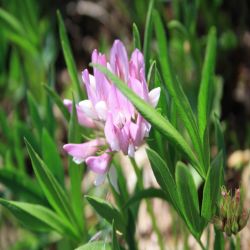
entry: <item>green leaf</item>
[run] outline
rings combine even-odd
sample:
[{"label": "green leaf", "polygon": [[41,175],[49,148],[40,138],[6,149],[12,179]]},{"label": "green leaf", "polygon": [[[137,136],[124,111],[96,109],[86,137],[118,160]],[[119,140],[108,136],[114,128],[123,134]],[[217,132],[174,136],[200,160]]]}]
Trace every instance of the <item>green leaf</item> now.
[{"label": "green leaf", "polygon": [[153,22],[152,17],[152,13],[154,5],[154,0],[150,0],[148,9],[147,14],[145,26],[144,38],[144,42],[143,51],[145,62],[145,68],[147,74],[149,67],[150,52],[150,48],[152,36],[152,28]]},{"label": "green leaf", "polygon": [[44,87],[45,89],[48,94],[56,104],[62,113],[65,119],[68,121],[70,120],[70,114],[68,110],[63,103],[61,99],[53,89],[46,85],[44,85]]},{"label": "green leaf", "polygon": [[226,150],[224,136],[221,124],[219,120],[219,118],[215,112],[214,114],[214,118],[215,134],[215,139],[218,152],[221,151],[222,151],[223,159],[223,166],[225,166],[226,158]]},{"label": "green leaf", "polygon": [[38,104],[36,102],[34,98],[30,92],[29,91],[27,96],[28,100],[28,103],[29,111],[32,121],[33,125],[37,130],[40,136],[42,133],[43,122],[39,114]]},{"label": "green leaf", "polygon": [[[176,106],[179,116],[187,130],[193,143],[193,145],[201,161],[203,160],[202,146],[197,124],[196,118],[193,112],[190,104],[187,97],[184,92],[182,87],[177,78],[173,73],[173,69],[172,69],[169,57],[169,53],[167,47],[167,41],[165,32],[163,24],[160,17],[159,13],[155,11],[154,14],[154,20],[156,36],[158,44],[158,53],[160,64],[161,71],[163,78],[165,84]],[[205,166],[196,166],[200,169],[198,171],[202,177],[205,177]]]},{"label": "green leaf", "polygon": [[136,48],[140,50],[141,50],[141,45],[140,34],[137,26],[134,22],[133,24],[133,38],[134,48]]},{"label": "green leaf", "polygon": [[[69,157],[69,165],[70,187],[70,192],[72,207],[75,213],[79,225],[79,229],[80,227],[82,232],[83,231],[84,221],[83,214],[83,210],[82,187],[82,183],[83,173],[84,167],[77,164],[72,160],[72,157]],[[77,118],[76,107],[75,102],[73,97],[72,109],[71,118],[70,117],[68,136],[68,141],[71,143],[77,143],[81,137],[79,131],[79,127]]]},{"label": "green leaf", "polygon": [[108,222],[111,224],[112,224],[113,220],[117,229],[123,233],[125,232],[125,223],[123,218],[120,212],[110,204],[107,202],[99,198],[89,196],[85,196],[88,201],[93,208],[94,208],[96,212]]},{"label": "green leaf", "polygon": [[166,201],[166,200],[168,201],[166,193],[163,190],[155,188],[150,188],[146,189],[140,190],[133,195],[127,202],[125,205],[125,209],[126,208],[132,205],[133,205],[138,202],[139,202],[143,199],[150,198],[158,198],[162,199]]},{"label": "green leaf", "polygon": [[120,250],[119,244],[117,240],[116,233],[115,224],[113,220],[112,226],[112,230],[113,228],[112,233],[112,249],[115,250]]},{"label": "green leaf", "polygon": [[36,176],[41,186],[48,201],[58,214],[64,218],[66,220],[70,221],[74,226],[78,224],[77,223],[72,209],[69,202],[67,195],[48,168],[40,158],[26,139],[25,138],[25,142],[32,162],[32,166]]},{"label": "green leaf", "polygon": [[168,22],[168,27],[170,30],[174,30],[174,29],[179,31],[183,36],[184,37],[188,38],[187,37],[189,36],[188,32],[186,28],[182,23],[177,20],[172,20]]},{"label": "green leaf", "polygon": [[9,123],[7,117],[7,115],[2,108],[1,106],[0,111],[0,130],[2,135],[0,135],[5,137],[3,138],[6,138],[10,143],[12,140],[12,134],[9,128]]},{"label": "green leaf", "polygon": [[111,246],[109,246],[111,245],[105,242],[97,241],[98,242],[93,242],[85,244],[80,247],[74,250],[112,250]]},{"label": "green leaf", "polygon": [[151,149],[147,149],[147,154],[155,177],[158,183],[166,194],[167,195],[167,199],[169,200],[176,210],[176,211],[180,213],[179,206],[179,202],[176,184],[170,171],[167,165],[162,159],[155,151]]},{"label": "green leaf", "polygon": [[223,177],[223,155],[221,151],[220,152],[213,161],[208,173],[203,191],[202,208],[201,212],[201,216],[206,219],[207,222],[211,219],[215,212],[216,206],[216,204],[218,200],[220,192],[220,188],[222,184],[221,181]]},{"label": "green leaf", "polygon": [[59,26],[59,32],[61,44],[63,51],[64,56],[69,74],[72,81],[76,89],[78,94],[78,98],[83,99],[84,99],[84,93],[81,87],[76,66],[72,53],[69,41],[67,35],[64,23],[61,15],[59,11],[57,11],[57,15]]},{"label": "green leaf", "polygon": [[158,130],[164,135],[166,136],[168,140],[186,155],[186,156],[193,164],[197,169],[197,170],[204,178],[204,174],[197,168],[198,164],[197,160],[191,149],[179,132],[171,125],[171,123],[155,110],[151,105],[147,103],[143,100],[135,93],[120,79],[115,75],[111,73],[108,69],[100,65],[94,64],[90,64],[95,67],[106,75],[117,87],[134,105],[146,120],[148,121]]},{"label": "green leaf", "polygon": [[39,186],[30,178],[29,177],[18,170],[14,168],[9,169],[3,168],[1,169],[0,170],[0,182],[10,189],[13,193],[20,195],[24,195],[28,197],[34,201],[38,203],[44,204],[46,203],[45,198]]},{"label": "green leaf", "polygon": [[2,205],[11,211],[23,225],[33,230],[40,231],[49,231],[54,230],[60,234],[66,236],[70,236],[76,238],[73,229],[67,224],[57,215],[53,212],[47,208],[40,205],[36,205],[28,203],[11,201],[8,201],[4,199],[0,199],[0,204]]},{"label": "green leaf", "polygon": [[53,175],[57,178],[58,182],[63,186],[64,186],[64,169],[55,143],[49,134],[46,129],[43,129],[42,136],[42,153],[43,159],[45,163],[48,167]]},{"label": "green leaf", "polygon": [[0,20],[4,21],[6,23],[16,32],[20,34],[25,34],[25,31],[18,20],[12,15],[6,11],[4,9],[0,8]]},{"label": "green leaf", "polygon": [[201,232],[201,224],[199,204],[198,197],[198,192],[197,192],[193,178],[188,168],[184,163],[180,162],[178,162],[176,168],[176,182],[179,200],[180,200],[180,207],[183,213],[188,227],[191,233],[198,239],[199,239]]},{"label": "green leaf", "polygon": [[155,81],[156,76],[155,78],[156,70],[156,62],[154,59],[151,64],[148,72],[147,79],[148,86],[151,86],[151,89],[154,85]]},{"label": "green leaf", "polygon": [[205,58],[202,71],[202,77],[201,82],[198,99],[198,108],[197,106],[198,114],[198,122],[200,137],[203,141],[205,131],[208,123],[207,118],[208,120],[209,114],[209,107],[211,99],[212,87],[212,82],[214,75],[215,64],[216,52],[216,30],[213,26],[213,28],[211,28],[209,32]]}]

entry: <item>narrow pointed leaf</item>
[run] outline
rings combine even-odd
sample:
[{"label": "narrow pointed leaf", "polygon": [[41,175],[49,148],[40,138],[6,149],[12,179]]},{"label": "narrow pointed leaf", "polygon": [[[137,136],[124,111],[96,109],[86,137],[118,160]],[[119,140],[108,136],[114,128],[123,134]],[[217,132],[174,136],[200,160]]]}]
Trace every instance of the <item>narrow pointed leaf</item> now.
[{"label": "narrow pointed leaf", "polygon": [[211,28],[209,32],[205,58],[202,71],[202,77],[201,82],[198,99],[198,121],[200,136],[203,140],[204,134],[208,123],[209,111],[209,107],[211,99],[212,87],[212,82],[214,75],[215,64],[216,52],[216,32],[215,27]]},{"label": "narrow pointed leaf", "polygon": [[49,231],[54,230],[60,234],[66,236],[70,236],[75,238],[74,232],[72,228],[67,224],[57,215],[52,211],[45,207],[40,205],[36,205],[28,203],[22,202],[8,201],[0,198],[0,204],[2,205],[11,211],[23,225],[33,230],[40,231]]},{"label": "narrow pointed leaf", "polygon": [[[190,104],[187,97],[184,92],[182,87],[177,78],[173,73],[173,70],[171,66],[168,49],[167,48],[167,41],[165,32],[163,24],[160,17],[159,13],[155,11],[154,14],[154,20],[156,36],[158,44],[158,53],[160,64],[161,71],[163,78],[165,84],[176,106],[179,116],[187,130],[193,143],[195,149],[201,160],[203,159],[202,147],[197,124],[196,118],[193,112]],[[200,173],[202,170],[202,175],[204,178],[205,167],[200,166]]]},{"label": "narrow pointed leaf", "polygon": [[[74,209],[79,226],[83,232],[84,223],[83,212],[83,200],[82,195],[83,197],[82,190],[82,182],[84,166],[79,165],[75,163],[72,159],[72,157],[69,157],[69,165],[70,187],[70,195],[73,211]],[[74,97],[73,100],[73,107],[70,119],[69,126],[68,137],[68,141],[71,143],[78,143],[80,138],[79,128],[76,111],[75,102]]]},{"label": "narrow pointed leaf", "polygon": [[40,136],[42,132],[42,129],[43,123],[41,118],[39,114],[38,104],[36,102],[34,98],[30,92],[28,92],[28,101],[29,111],[32,121],[33,125],[37,130],[39,133]]},{"label": "narrow pointed leaf", "polygon": [[65,192],[55,178],[51,172],[45,164],[40,158],[29,143],[29,142],[25,140],[26,145],[32,162],[32,166],[34,170],[36,176],[41,186],[48,201],[58,214],[67,220],[74,224],[76,223],[76,220],[73,212],[70,205],[69,200]]},{"label": "narrow pointed leaf", "polygon": [[116,228],[120,231],[124,233],[125,231],[125,223],[123,218],[121,214],[117,209],[107,202],[99,198],[88,196],[86,196],[86,198],[90,204],[101,217],[102,217],[108,222],[112,225],[113,220],[114,221]]},{"label": "narrow pointed leaf", "polygon": [[80,99],[84,99],[83,90],[81,89],[81,85],[79,79],[77,70],[76,66],[72,53],[69,41],[67,35],[64,23],[61,15],[59,11],[57,11],[57,15],[59,26],[59,32],[61,44],[62,47],[65,60],[68,70],[70,77],[77,91],[78,95],[78,96]]},{"label": "narrow pointed leaf", "polygon": [[147,149],[147,154],[155,177],[158,183],[166,194],[167,199],[168,199],[177,211],[177,212],[181,212],[179,210],[179,202],[176,184],[174,179],[167,165],[162,159],[155,151],[151,149]]},{"label": "narrow pointed leaf", "polygon": [[60,158],[59,153],[55,144],[46,129],[44,129],[42,133],[42,155],[45,163],[61,185],[64,186],[64,171],[62,163]]},{"label": "narrow pointed leaf", "polygon": [[218,201],[220,190],[221,185],[222,185],[221,181],[223,177],[223,155],[221,151],[216,157],[212,163],[211,167],[208,173],[203,191],[202,208],[201,213],[202,217],[206,219],[207,222],[211,219],[215,212],[216,206],[217,201]]},{"label": "narrow pointed leaf", "polygon": [[145,60],[145,67],[147,73],[149,68],[150,50],[152,35],[152,25],[153,27],[152,13],[154,5],[154,0],[150,0],[148,9],[147,14],[145,26],[144,39],[143,51]]},{"label": "narrow pointed leaf", "polygon": [[179,132],[174,128],[170,122],[166,119],[149,104],[147,103],[138,96],[120,79],[115,75],[111,73],[108,69],[100,65],[94,64],[90,64],[95,67],[106,75],[117,87],[135,106],[138,110],[144,117],[147,120],[158,130],[164,135],[166,136],[169,141],[186,155],[186,156],[194,165],[199,173],[204,177],[203,173],[197,166],[199,165],[196,158],[191,149]]},{"label": "narrow pointed leaf", "polygon": [[178,196],[180,201],[181,209],[185,217],[187,225],[192,234],[198,239],[201,233],[201,225],[199,206],[198,195],[193,178],[187,166],[181,162],[178,162],[176,168],[176,183],[178,192]]},{"label": "narrow pointed leaf", "polygon": [[28,197],[30,199],[36,202],[41,204],[45,204],[46,202],[45,198],[40,187],[29,177],[19,170],[18,170],[14,168],[9,169],[3,168],[1,169],[0,170],[0,182],[8,188],[14,193],[18,195],[24,195]]},{"label": "narrow pointed leaf", "polygon": [[133,24],[133,38],[134,48],[136,48],[140,50],[141,50],[141,45],[140,34],[137,26],[134,22]]}]

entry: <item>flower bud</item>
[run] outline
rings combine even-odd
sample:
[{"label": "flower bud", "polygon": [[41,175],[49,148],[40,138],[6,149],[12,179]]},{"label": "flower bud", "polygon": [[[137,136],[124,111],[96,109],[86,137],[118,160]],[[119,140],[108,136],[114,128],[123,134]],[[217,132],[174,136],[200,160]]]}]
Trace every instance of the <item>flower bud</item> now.
[{"label": "flower bud", "polygon": [[234,196],[232,196],[231,191],[227,191],[225,187],[222,187],[221,190],[221,198],[220,198],[218,215],[214,217],[212,221],[217,229],[218,229],[224,232],[229,236],[233,234],[237,234],[240,230],[244,228],[247,223],[249,216],[249,212],[248,212],[243,208],[242,191],[239,189],[236,190]]}]

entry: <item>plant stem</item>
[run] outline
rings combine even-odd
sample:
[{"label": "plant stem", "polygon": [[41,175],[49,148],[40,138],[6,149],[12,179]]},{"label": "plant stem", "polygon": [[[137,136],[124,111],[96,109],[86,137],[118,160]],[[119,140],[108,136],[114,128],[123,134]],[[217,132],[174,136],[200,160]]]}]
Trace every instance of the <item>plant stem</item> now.
[{"label": "plant stem", "polygon": [[241,249],[241,245],[239,233],[235,236],[235,248],[236,250],[240,250]]},{"label": "plant stem", "polygon": [[[161,250],[164,250],[164,244],[163,240],[161,236],[161,233],[158,227],[155,215],[154,214],[152,205],[148,199],[146,199],[146,201],[147,211],[151,219],[152,225],[152,227],[156,234],[159,246]],[[135,159],[130,157],[130,160],[134,170],[137,177],[137,178],[139,185],[140,188],[143,189],[143,180],[140,169],[139,169],[137,164],[135,160]]]},{"label": "plant stem", "polygon": [[206,250],[206,248],[203,244],[200,239],[197,239],[197,241],[199,244],[202,250]]}]

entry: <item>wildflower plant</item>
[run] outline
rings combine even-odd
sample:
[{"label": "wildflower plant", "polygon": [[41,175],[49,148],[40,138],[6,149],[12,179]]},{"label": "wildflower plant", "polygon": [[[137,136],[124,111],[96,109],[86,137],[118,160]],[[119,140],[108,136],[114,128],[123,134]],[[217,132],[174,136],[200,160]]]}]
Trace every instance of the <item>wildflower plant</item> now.
[{"label": "wildflower plant", "polygon": [[[168,42],[161,16],[151,0],[148,8],[143,43],[137,26],[133,24],[133,51],[129,57],[124,44],[118,39],[114,41],[109,57],[101,53],[97,49],[93,51],[90,69],[84,69],[80,81],[62,18],[58,11],[59,34],[65,60],[73,88],[72,99],[61,99],[50,85],[43,86],[47,95],[51,119],[55,120],[52,111],[52,101],[59,108],[68,126],[68,137],[63,149],[68,155],[68,166],[69,180],[66,185],[64,169],[55,140],[54,131],[48,122],[43,122],[35,99],[31,92],[27,97],[34,134],[26,132],[25,142],[38,186],[24,171],[17,172],[8,170],[0,171],[0,178],[8,185],[12,181],[31,195],[26,201],[11,201],[5,198],[0,198],[0,204],[10,210],[28,229],[48,234],[47,239],[52,231],[57,233],[58,248],[63,245],[64,249],[124,249],[137,250],[138,246],[135,235],[139,204],[144,198],[160,250],[167,248],[156,221],[156,217],[149,198],[159,198],[170,205],[181,219],[190,233],[194,237],[202,250],[210,247],[201,240],[202,234],[209,229],[208,225],[212,222],[215,226],[214,249],[224,249],[225,238],[221,230],[228,235],[235,234],[245,226],[248,218],[248,212],[243,208],[239,192],[232,198],[227,191],[221,188],[224,184],[224,170],[226,156],[222,129],[214,102],[214,95],[216,87],[215,69],[217,40],[216,29],[212,26],[207,35],[202,71],[198,73],[200,84],[196,108],[192,106],[175,71],[169,55]],[[114,204],[81,188],[85,174],[85,166],[97,175],[95,185],[102,184],[106,178],[114,198]],[[160,188],[144,188],[143,169],[138,166],[134,156],[136,150],[146,144],[146,155]],[[108,225],[107,236],[95,241],[98,236],[88,224],[86,208],[89,204]],[[117,156],[118,151],[130,159],[137,178],[136,188],[129,194],[122,166]],[[210,148],[214,140],[217,151],[212,154]],[[229,212],[231,206],[235,208],[233,212]],[[97,186],[101,191],[103,186]]]}]

